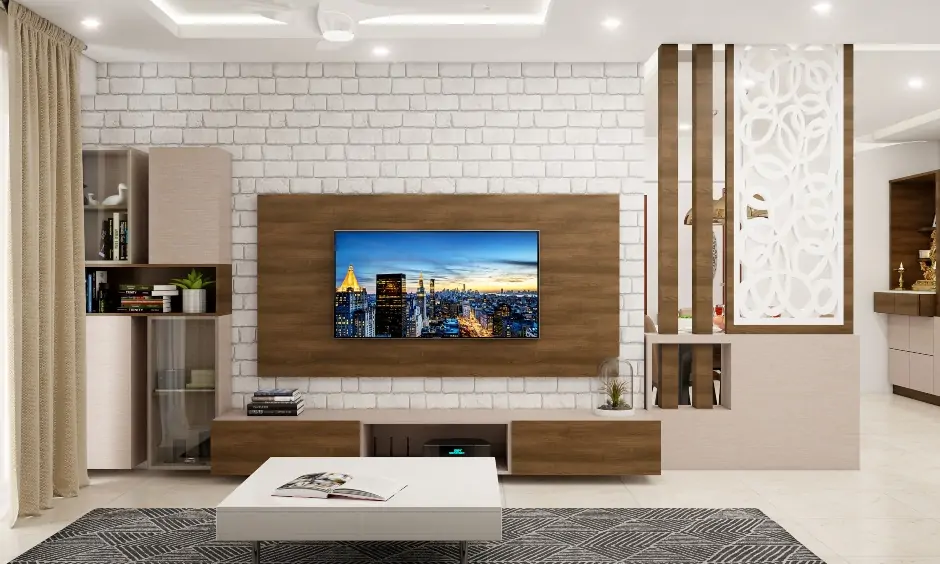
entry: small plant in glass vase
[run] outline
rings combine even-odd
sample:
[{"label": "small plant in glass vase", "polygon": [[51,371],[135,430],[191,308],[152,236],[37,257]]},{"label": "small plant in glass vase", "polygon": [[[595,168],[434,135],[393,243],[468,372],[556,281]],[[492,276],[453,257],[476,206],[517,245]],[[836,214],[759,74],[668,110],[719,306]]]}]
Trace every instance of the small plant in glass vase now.
[{"label": "small plant in glass vase", "polygon": [[629,416],[634,413],[633,402],[633,373],[631,363],[615,358],[604,360],[599,367],[595,394],[595,414],[606,417],[622,417]]},{"label": "small plant in glass vase", "polygon": [[183,301],[183,313],[206,313],[206,288],[215,283],[211,278],[193,268],[186,278],[179,278],[171,280],[171,283],[181,289]]}]

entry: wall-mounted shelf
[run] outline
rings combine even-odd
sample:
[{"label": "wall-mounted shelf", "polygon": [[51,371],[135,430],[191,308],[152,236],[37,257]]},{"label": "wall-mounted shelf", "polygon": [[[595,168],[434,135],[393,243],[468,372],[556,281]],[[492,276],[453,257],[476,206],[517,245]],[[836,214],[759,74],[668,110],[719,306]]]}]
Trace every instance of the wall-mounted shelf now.
[{"label": "wall-mounted shelf", "polygon": [[102,269],[111,268],[124,268],[136,266],[129,261],[125,261],[117,260],[119,261],[105,260],[91,260],[85,262],[86,268],[98,268]]}]

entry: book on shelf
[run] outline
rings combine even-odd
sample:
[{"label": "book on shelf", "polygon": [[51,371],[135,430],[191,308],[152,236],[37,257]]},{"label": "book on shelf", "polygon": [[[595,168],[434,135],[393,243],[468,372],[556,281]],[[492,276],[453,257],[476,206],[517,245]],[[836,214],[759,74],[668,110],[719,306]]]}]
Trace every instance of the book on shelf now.
[{"label": "book on shelf", "polygon": [[261,389],[254,392],[254,397],[283,396],[291,396],[300,394],[299,389],[291,388],[272,388],[270,389]]},{"label": "book on shelf", "polygon": [[303,397],[299,394],[288,396],[265,396],[261,397],[255,396],[250,400],[254,403],[260,403],[281,404],[300,401]]},{"label": "book on shelf", "polygon": [[107,271],[95,271],[86,271],[86,313],[102,313],[106,312],[108,288],[107,287]]},{"label": "book on shelf", "polygon": [[[302,396],[299,390],[265,390],[266,393],[256,392],[251,400],[254,402],[295,402],[301,400]],[[273,395],[268,392],[284,392]]]},{"label": "book on shelf", "polygon": [[246,407],[248,416],[296,416],[302,414],[305,408],[305,403],[303,399],[299,399],[291,402],[263,402],[251,401]]},{"label": "book on shelf", "polygon": [[102,221],[102,228],[100,238],[98,255],[100,259],[105,260],[124,261],[128,260],[128,256],[127,252],[129,235],[127,228],[127,219],[122,219],[120,212],[115,212],[112,216]]},{"label": "book on shelf", "polygon": [[118,286],[119,312],[138,312],[171,313],[172,309],[171,298],[179,295],[179,290],[173,285],[152,285],[122,284]]},{"label": "book on shelf", "polygon": [[274,410],[265,410],[249,407],[247,410],[247,415],[251,417],[265,417],[269,416],[274,417],[274,416],[283,417],[293,417],[301,415],[305,408],[302,406],[295,410],[286,409]]},{"label": "book on shelf", "polygon": [[354,476],[338,472],[319,472],[311,474],[305,474],[277,488],[271,495],[285,497],[320,498],[339,497],[362,500],[377,501],[386,501],[405,488],[407,484],[379,476]]}]

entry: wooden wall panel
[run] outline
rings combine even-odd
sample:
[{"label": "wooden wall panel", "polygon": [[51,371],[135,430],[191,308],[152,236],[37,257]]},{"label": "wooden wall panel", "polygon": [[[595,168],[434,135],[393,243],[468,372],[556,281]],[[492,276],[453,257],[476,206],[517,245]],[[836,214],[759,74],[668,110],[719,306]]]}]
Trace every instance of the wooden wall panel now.
[{"label": "wooden wall panel", "polygon": [[511,458],[510,467],[513,475],[657,475],[661,473],[661,421],[513,421],[511,425]]},{"label": "wooden wall panel", "polygon": [[[264,376],[326,377],[410,377],[495,376],[510,377],[595,376],[599,361],[619,355],[619,197],[615,195],[262,195],[258,197],[259,286],[258,291],[259,375]],[[540,230],[540,339],[528,340],[334,339],[333,334],[334,259],[333,230],[416,230]]]}]

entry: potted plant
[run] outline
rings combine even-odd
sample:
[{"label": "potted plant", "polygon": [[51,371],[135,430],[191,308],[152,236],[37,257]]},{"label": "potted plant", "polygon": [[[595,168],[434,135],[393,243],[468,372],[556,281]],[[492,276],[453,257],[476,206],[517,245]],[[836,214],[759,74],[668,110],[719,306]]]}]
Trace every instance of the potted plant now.
[{"label": "potted plant", "polygon": [[183,301],[183,313],[206,313],[206,288],[215,283],[210,277],[206,276],[202,273],[193,269],[186,278],[178,278],[171,281],[174,285],[181,289]]},{"label": "potted plant", "polygon": [[627,362],[622,362],[616,358],[605,360],[600,366],[598,372],[597,389],[595,393],[595,407],[594,412],[598,415],[608,417],[622,417],[634,414],[632,391],[632,366]]}]

